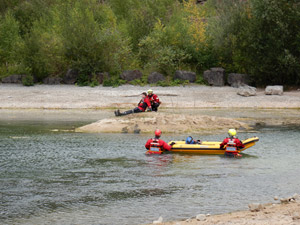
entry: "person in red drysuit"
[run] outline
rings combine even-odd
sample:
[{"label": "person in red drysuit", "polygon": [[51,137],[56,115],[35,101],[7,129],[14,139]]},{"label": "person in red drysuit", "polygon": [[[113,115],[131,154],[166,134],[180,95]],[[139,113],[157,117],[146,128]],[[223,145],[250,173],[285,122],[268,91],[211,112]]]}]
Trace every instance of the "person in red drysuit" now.
[{"label": "person in red drysuit", "polygon": [[147,150],[158,151],[156,152],[166,151],[170,151],[172,147],[175,143],[173,142],[169,145],[164,141],[160,139],[161,134],[161,130],[157,129],[155,131],[155,138],[152,138],[147,141],[145,145],[145,147]]},{"label": "person in red drysuit", "polygon": [[229,138],[225,138],[221,144],[220,143],[220,148],[223,149],[225,148],[225,155],[228,156],[241,157],[241,155],[239,153],[239,149],[243,148],[245,147],[243,143],[235,136],[236,134],[236,130],[234,129],[229,129],[228,134],[229,134]]},{"label": "person in red drysuit", "polygon": [[156,111],[155,112],[157,111],[159,106],[161,103],[157,95],[152,93],[154,92],[150,89],[146,92],[148,93],[147,97],[149,98],[152,108],[152,111]]},{"label": "person in red drysuit", "polygon": [[132,113],[136,113],[143,112],[145,111],[147,107],[151,110],[151,104],[148,98],[147,97],[146,91],[142,93],[142,98],[138,104],[139,105],[135,108],[131,110],[126,111],[122,113],[121,113],[119,109],[114,112],[115,114],[115,116],[120,116],[127,115]]}]

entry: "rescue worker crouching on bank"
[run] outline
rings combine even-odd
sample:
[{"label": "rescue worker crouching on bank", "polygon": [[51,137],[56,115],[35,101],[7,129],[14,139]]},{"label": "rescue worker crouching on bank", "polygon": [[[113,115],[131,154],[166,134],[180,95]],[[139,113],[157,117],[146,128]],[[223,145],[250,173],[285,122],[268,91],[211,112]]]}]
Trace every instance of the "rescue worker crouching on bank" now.
[{"label": "rescue worker crouching on bank", "polygon": [[131,110],[126,111],[122,113],[121,113],[119,109],[114,112],[115,114],[115,116],[120,116],[127,115],[133,113],[145,112],[145,111],[147,107],[151,110],[151,104],[148,98],[147,97],[146,91],[142,93],[142,98],[138,104],[139,105],[135,108]]},{"label": "rescue worker crouching on bank", "polygon": [[151,151],[150,155],[151,154],[160,154],[164,151],[170,151],[172,147],[175,143],[173,142],[169,145],[164,141],[160,139],[161,135],[161,130],[157,129],[155,131],[155,138],[152,138],[150,139],[146,142],[145,147],[146,149]]},{"label": "rescue worker crouching on bank", "polygon": [[148,94],[147,96],[150,101],[152,109],[152,111],[153,111],[157,112],[158,108],[161,103],[157,95],[153,93],[153,92],[150,88],[147,92]]},{"label": "rescue worker crouching on bank", "polygon": [[230,129],[228,130],[229,138],[225,138],[221,144],[220,143],[220,148],[223,149],[225,148],[225,155],[227,156],[236,157],[240,157],[243,155],[239,154],[240,151],[238,150],[245,147],[243,143],[236,137],[236,133],[237,133],[235,129]]}]

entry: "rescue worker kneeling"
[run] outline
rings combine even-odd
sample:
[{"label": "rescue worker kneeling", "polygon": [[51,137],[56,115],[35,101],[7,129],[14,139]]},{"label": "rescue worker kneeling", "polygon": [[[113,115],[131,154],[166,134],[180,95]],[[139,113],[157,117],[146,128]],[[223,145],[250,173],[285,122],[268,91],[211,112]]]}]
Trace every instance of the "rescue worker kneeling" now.
[{"label": "rescue worker kneeling", "polygon": [[145,145],[145,148],[150,151],[149,154],[160,154],[165,151],[170,151],[172,147],[175,143],[173,142],[169,145],[164,141],[160,139],[161,133],[162,133],[161,130],[157,129],[155,131],[155,138],[152,138],[147,141]]},{"label": "rescue worker kneeling", "polygon": [[157,112],[158,108],[159,107],[161,103],[157,95],[153,93],[153,92],[150,88],[147,92],[148,94],[147,96],[151,104],[152,110],[153,111]]},{"label": "rescue worker kneeling", "polygon": [[142,98],[138,104],[139,105],[135,108],[131,110],[126,111],[122,113],[121,114],[120,110],[117,110],[113,113],[115,113],[115,116],[120,116],[127,115],[133,113],[145,112],[145,111],[147,107],[151,110],[151,104],[148,98],[147,97],[146,91],[142,93]]},{"label": "rescue worker kneeling", "polygon": [[201,141],[199,140],[195,141],[191,136],[187,137],[185,144],[186,143],[187,144],[201,144]]},{"label": "rescue worker kneeling", "polygon": [[235,136],[237,132],[236,131],[235,129],[230,129],[228,130],[229,138],[225,138],[221,144],[220,143],[220,148],[223,149],[225,148],[225,155],[231,157],[240,157],[243,155],[239,154],[240,151],[238,150],[245,147],[243,143]]}]

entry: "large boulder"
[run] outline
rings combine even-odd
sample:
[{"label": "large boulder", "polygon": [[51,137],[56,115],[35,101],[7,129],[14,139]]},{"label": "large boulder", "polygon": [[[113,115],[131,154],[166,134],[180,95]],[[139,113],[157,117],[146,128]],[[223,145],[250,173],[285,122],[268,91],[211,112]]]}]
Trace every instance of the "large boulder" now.
[{"label": "large boulder", "polygon": [[189,71],[185,71],[177,70],[174,75],[174,79],[184,80],[188,80],[189,82],[194,83],[196,80],[196,73],[194,72]]},{"label": "large boulder", "polygon": [[120,76],[121,79],[128,81],[132,81],[136,79],[140,79],[142,77],[142,73],[138,70],[130,70],[128,71],[124,71]]},{"label": "large boulder", "polygon": [[243,96],[247,97],[251,96],[255,96],[256,94],[256,89],[257,88],[246,85],[242,85],[244,86],[240,86],[238,89],[237,94]]},{"label": "large boulder", "polygon": [[56,85],[61,83],[63,79],[59,77],[48,77],[44,79],[43,78],[43,83],[49,85]]},{"label": "large boulder", "polygon": [[283,95],[283,86],[279,85],[274,85],[276,86],[267,86],[265,90],[265,94],[268,95]]},{"label": "large boulder", "polygon": [[18,83],[18,84],[22,83],[22,79],[27,76],[25,75],[13,74],[15,75],[11,75],[7,77],[3,78],[2,79],[2,83]]},{"label": "large boulder", "polygon": [[247,74],[229,73],[227,79],[227,83],[233,87],[236,87],[237,88],[241,86],[242,85],[248,84],[248,81],[249,79]]},{"label": "large boulder", "polygon": [[211,69],[204,72],[203,77],[210,85],[215,86],[224,86],[225,80],[225,70],[222,68],[211,68]]},{"label": "large boulder", "polygon": [[63,78],[63,82],[66,84],[75,84],[77,80],[79,73],[79,71],[74,69],[69,69]]},{"label": "large boulder", "polygon": [[157,83],[159,81],[164,81],[165,79],[164,75],[157,72],[151,72],[153,73],[149,74],[148,79],[147,78],[148,83]]}]

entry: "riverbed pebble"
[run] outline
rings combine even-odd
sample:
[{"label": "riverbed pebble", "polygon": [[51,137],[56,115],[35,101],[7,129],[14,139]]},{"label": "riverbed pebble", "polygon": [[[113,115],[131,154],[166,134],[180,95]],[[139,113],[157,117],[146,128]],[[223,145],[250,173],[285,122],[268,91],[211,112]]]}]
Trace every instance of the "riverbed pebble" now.
[{"label": "riverbed pebble", "polygon": [[163,222],[163,217],[161,215],[158,219],[158,220],[153,221],[153,224],[159,224]]},{"label": "riverbed pebble", "polygon": [[274,198],[275,201],[279,199],[278,195],[277,197],[276,195]]},{"label": "riverbed pebble", "polygon": [[251,212],[256,212],[260,211],[264,209],[263,205],[259,203],[251,203],[253,204],[249,204],[248,206]]},{"label": "riverbed pebble", "polygon": [[299,213],[295,212],[294,214],[293,212],[292,219],[295,220],[300,220],[300,216]]},{"label": "riverbed pebble", "polygon": [[205,221],[206,219],[206,215],[204,214],[198,214],[196,217],[197,220],[200,221]]},{"label": "riverbed pebble", "polygon": [[186,222],[192,222],[192,218],[189,218],[184,221]]},{"label": "riverbed pebble", "polygon": [[300,195],[296,193],[291,197],[296,201],[299,201],[300,199]]},{"label": "riverbed pebble", "polygon": [[283,205],[283,203],[288,203],[290,199],[291,198],[281,198],[280,201]]}]

